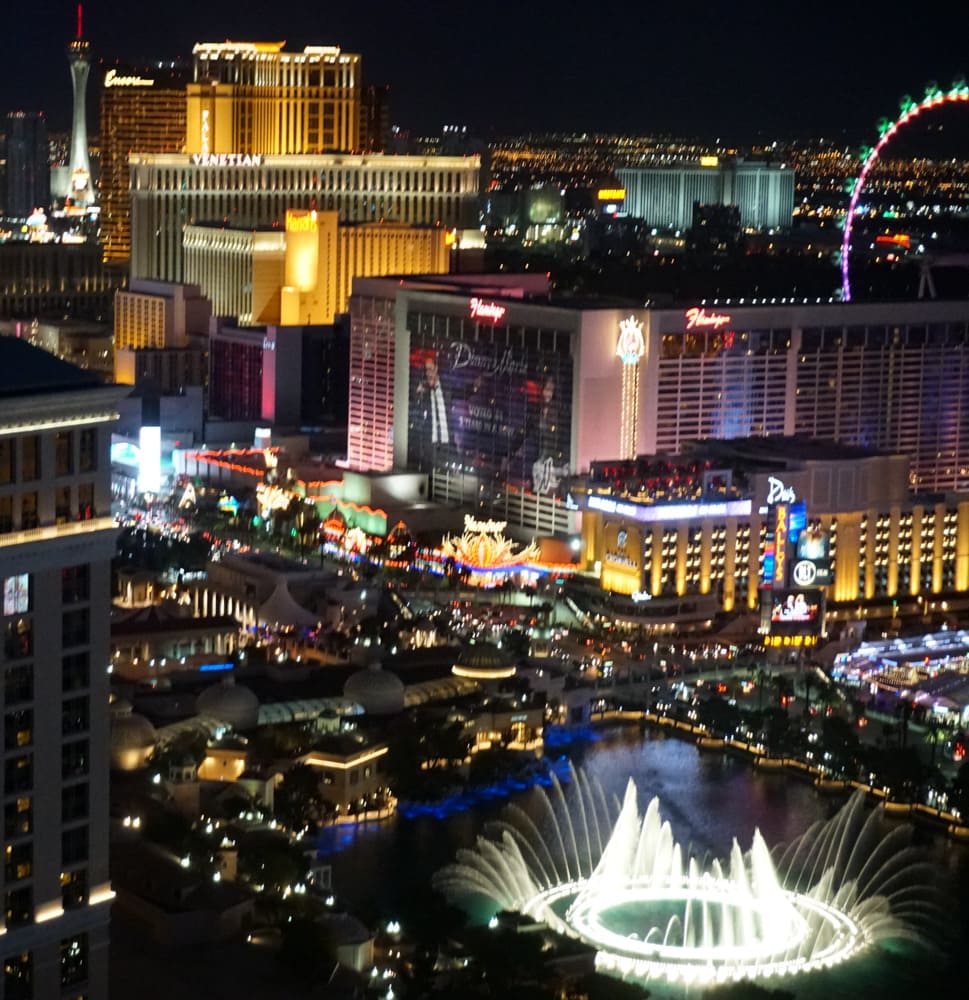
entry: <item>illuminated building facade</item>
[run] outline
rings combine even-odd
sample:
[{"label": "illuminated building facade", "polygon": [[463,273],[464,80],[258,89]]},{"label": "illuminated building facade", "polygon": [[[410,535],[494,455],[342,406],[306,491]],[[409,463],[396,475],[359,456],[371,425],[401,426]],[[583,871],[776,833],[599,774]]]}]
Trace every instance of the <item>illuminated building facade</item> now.
[{"label": "illuminated building facade", "polygon": [[177,69],[112,66],[105,71],[102,81],[100,110],[101,130],[100,186],[101,190],[100,236],[104,261],[127,261],[131,252],[131,237],[128,156],[132,153],[183,153],[185,148],[186,122],[185,74]]},{"label": "illuminated building facade", "polygon": [[110,563],[114,553],[116,530],[110,507],[110,438],[118,401],[126,393],[15,338],[0,337],[0,549],[2,556],[2,605],[5,736],[3,787],[5,864],[1,874],[4,905],[0,940],[6,996],[58,997],[108,995],[108,935],[111,892],[108,861],[108,684],[104,666],[109,658]]},{"label": "illuminated building facade", "polygon": [[[785,596],[796,588],[823,591],[828,601],[856,606],[914,600],[964,591],[969,584],[969,494],[923,495],[908,493],[908,459],[799,438],[755,439],[702,443],[683,455],[642,456],[633,462],[595,462],[582,497],[582,560],[589,569],[598,569],[603,589],[631,597],[631,619],[653,599],[713,594],[724,610],[754,610],[766,589]],[[796,546],[788,543],[798,516],[801,535]]]},{"label": "illuminated building facade", "polygon": [[185,227],[184,246],[186,280],[199,285],[211,302],[214,315],[235,317],[240,324],[328,324],[347,309],[352,279],[356,276],[447,273],[450,255],[446,232],[440,228],[411,226],[395,223],[340,225],[337,212],[287,211],[284,230],[232,230],[222,227],[198,225]]},{"label": "illuminated building facade", "polygon": [[686,230],[693,224],[693,203],[735,205],[739,208],[741,225],[746,228],[763,229],[790,226],[794,207],[794,170],[782,164],[727,160],[721,161],[713,157],[696,163],[656,167],[621,168],[615,171],[621,187],[625,189],[624,211],[631,216],[645,220],[648,225],[656,228]]},{"label": "illuminated building facade", "polygon": [[460,230],[477,229],[480,157],[454,157],[314,155],[273,156],[254,154],[196,154],[192,156],[157,155],[131,156],[132,238],[131,277],[180,282],[184,277],[183,226],[214,221],[238,229],[284,228],[287,211],[335,211],[342,223],[395,222]]},{"label": "illuminated building facade", "polygon": [[[523,276],[479,276],[356,280],[351,302],[349,461],[353,468],[416,468],[430,473],[433,496],[483,505],[489,515],[540,531],[573,531],[576,521],[568,504],[567,477],[585,473],[603,455],[678,453],[692,440],[799,435],[908,456],[912,490],[969,490],[969,411],[963,390],[969,379],[969,303],[955,302],[714,307],[698,306],[685,310],[582,308],[549,300],[547,285]],[[633,386],[620,341],[635,328],[643,338]]]},{"label": "illuminated building facade", "polygon": [[283,43],[200,43],[194,47],[194,78],[187,88],[187,152],[202,154],[230,154],[295,155],[359,150],[360,104],[360,57],[333,46],[308,46],[301,52],[283,52]]}]

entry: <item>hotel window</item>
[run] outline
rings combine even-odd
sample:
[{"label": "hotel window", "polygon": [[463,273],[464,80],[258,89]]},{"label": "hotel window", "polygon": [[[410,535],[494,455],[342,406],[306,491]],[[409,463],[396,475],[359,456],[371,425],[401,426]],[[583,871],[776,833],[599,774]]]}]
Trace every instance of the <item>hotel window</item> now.
[{"label": "hotel window", "polygon": [[79,460],[78,465],[79,471],[83,473],[97,471],[97,430],[93,428],[85,428],[80,431],[79,438]]},{"label": "hotel window", "polygon": [[62,645],[67,647],[87,644],[90,640],[90,614],[87,608],[64,612],[62,619]]},{"label": "hotel window", "polygon": [[28,530],[37,528],[39,524],[38,501],[38,496],[37,492],[28,492],[21,495],[21,530]]},{"label": "hotel window", "polygon": [[61,751],[62,763],[62,779],[68,779],[87,775],[89,770],[89,742],[84,739],[62,745]]},{"label": "hotel window", "polygon": [[74,470],[73,455],[73,434],[69,431],[60,431],[55,436],[55,475],[59,477],[72,474]]},{"label": "hotel window", "polygon": [[85,781],[77,784],[63,787],[61,793],[61,823],[67,823],[82,819],[87,819],[89,814],[89,800],[88,785]]},{"label": "hotel window", "polygon": [[27,482],[34,481],[40,478],[41,474],[40,447],[40,435],[30,435],[21,438],[21,455],[22,481]]},{"label": "hotel window", "polygon": [[55,488],[55,524],[63,524],[70,520],[71,516],[71,488],[67,486]]},{"label": "hotel window", "polygon": [[82,733],[88,730],[90,725],[88,696],[84,695],[65,700],[62,707],[62,735],[66,736]]},{"label": "hotel window", "polygon": [[62,571],[62,601],[65,605],[89,600],[90,592],[90,568],[88,564],[82,564],[72,567],[65,567]]},{"label": "hotel window", "polygon": [[16,477],[15,446],[15,439],[8,437],[0,438],[0,484],[8,484],[14,482]]},{"label": "hotel window", "polygon": [[62,864],[66,866],[87,860],[88,854],[88,827],[84,825],[63,832],[61,836],[62,842]]},{"label": "hotel window", "polygon": [[5,704],[9,706],[33,699],[33,667],[29,665],[20,665],[7,668],[4,677],[4,686]]},{"label": "hotel window", "polygon": [[4,748],[8,750],[29,747],[33,741],[33,709],[26,708],[8,712],[4,717]]},{"label": "hotel window", "polygon": [[60,947],[60,977],[62,989],[78,984],[86,980],[88,975],[88,938],[86,932],[73,937],[62,940]]},{"label": "hotel window", "polygon": [[30,791],[33,787],[33,766],[32,755],[30,753],[6,759],[4,763],[4,790],[6,794]]},{"label": "hotel window", "polygon": [[32,863],[33,845],[30,841],[16,845],[7,844],[5,848],[5,879],[7,883],[23,880],[30,877],[32,873]]},{"label": "hotel window", "polygon": [[5,655],[8,660],[23,659],[32,655],[33,651],[33,624],[31,619],[25,618],[19,618],[8,622],[5,629],[4,640]]},{"label": "hotel window", "polygon": [[64,656],[62,660],[62,691],[66,693],[86,688],[90,686],[89,654],[85,651]]},{"label": "hotel window", "polygon": [[32,829],[32,799],[28,796],[22,796],[4,805],[4,838],[10,840],[30,834]]},{"label": "hotel window", "polygon": [[[34,915],[33,906],[32,890],[29,886],[5,892],[5,902],[6,924],[7,928],[24,925],[32,921]],[[23,996],[30,996],[26,992]],[[4,995],[9,997],[9,993]]]},{"label": "hotel window", "polygon": [[94,487],[93,483],[80,483],[77,488],[77,520],[81,521],[93,519],[94,514]]},{"label": "hotel window", "polygon": [[13,518],[13,498],[9,496],[0,497],[0,533],[8,533],[14,531]]},{"label": "hotel window", "polygon": [[88,878],[86,869],[81,869],[70,872],[61,872],[60,880],[62,895],[62,904],[65,910],[85,905],[88,901]]},{"label": "hotel window", "polygon": [[4,960],[4,987],[3,994],[6,1000],[29,1000],[33,997],[32,982],[32,953],[28,951],[6,956]]}]

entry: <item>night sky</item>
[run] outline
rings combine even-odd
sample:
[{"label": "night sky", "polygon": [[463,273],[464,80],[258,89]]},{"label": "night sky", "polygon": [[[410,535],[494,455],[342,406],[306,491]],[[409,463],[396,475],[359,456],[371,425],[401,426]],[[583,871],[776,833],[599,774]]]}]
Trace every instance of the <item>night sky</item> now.
[{"label": "night sky", "polygon": [[[764,137],[824,136],[856,142],[871,140],[878,118],[892,114],[903,94],[920,97],[930,80],[946,87],[959,75],[969,75],[969,2],[905,5],[906,16],[896,15],[897,5],[859,0],[776,0],[769,2],[662,0],[622,0],[581,4],[575,1],[519,0],[503,3],[379,0],[334,4],[305,0],[163,0],[93,0],[85,5],[85,33],[96,57],[138,60],[188,58],[196,40],[286,40],[289,50],[308,44],[335,44],[362,54],[365,82],[391,84],[393,121],[417,131],[437,130],[444,123],[466,124],[484,138],[535,130],[665,133],[742,143]],[[64,47],[75,31],[75,4],[64,0],[8,0],[0,44],[0,112],[16,109],[45,110],[54,128],[69,124],[70,82]]]}]

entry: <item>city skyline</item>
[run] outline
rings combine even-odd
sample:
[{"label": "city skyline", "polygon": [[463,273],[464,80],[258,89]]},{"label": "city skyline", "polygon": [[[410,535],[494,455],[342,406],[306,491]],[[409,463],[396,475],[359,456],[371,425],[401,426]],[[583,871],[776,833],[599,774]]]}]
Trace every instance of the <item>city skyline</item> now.
[{"label": "city skyline", "polygon": [[[362,55],[364,82],[391,85],[393,121],[417,131],[436,131],[442,124],[465,124],[482,137],[528,131],[559,130],[674,133],[741,143],[769,133],[864,140],[879,118],[890,114],[903,94],[918,96],[930,81],[945,86],[969,70],[969,63],[958,41],[969,27],[969,11],[957,9],[944,24],[938,19],[900,22],[868,15],[859,4],[814,4],[810,22],[792,3],[658,10],[623,2],[593,20],[579,4],[534,3],[510,11],[505,19],[481,19],[466,5],[424,4],[421,12],[380,0],[364,9],[344,11],[319,26],[309,5],[291,0],[269,11],[249,12],[219,0],[200,9],[172,0],[161,26],[137,11],[116,19],[102,2],[85,4],[83,28],[95,61],[189,59],[195,42],[223,40],[285,40],[290,51],[308,44],[333,44]],[[68,128],[71,82],[63,54],[76,29],[76,5],[64,0],[43,0],[20,13],[0,65],[0,109],[44,111],[54,128]]]}]

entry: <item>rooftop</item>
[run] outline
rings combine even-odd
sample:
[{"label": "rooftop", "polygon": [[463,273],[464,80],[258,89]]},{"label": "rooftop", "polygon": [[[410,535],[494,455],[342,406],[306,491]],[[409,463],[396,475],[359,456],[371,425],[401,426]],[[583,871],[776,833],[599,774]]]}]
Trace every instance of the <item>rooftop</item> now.
[{"label": "rooftop", "polygon": [[77,367],[17,337],[1,336],[0,341],[0,399],[45,393],[61,392],[102,386],[102,380],[97,374]]}]

